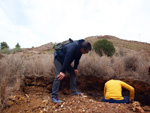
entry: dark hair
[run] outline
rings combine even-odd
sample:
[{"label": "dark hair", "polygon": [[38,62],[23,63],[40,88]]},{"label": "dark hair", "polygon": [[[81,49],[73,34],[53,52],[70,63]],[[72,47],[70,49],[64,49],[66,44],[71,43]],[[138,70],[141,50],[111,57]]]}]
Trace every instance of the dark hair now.
[{"label": "dark hair", "polygon": [[91,50],[91,45],[88,41],[84,41],[83,43],[82,41],[81,48],[83,48],[84,50],[88,50],[86,49]]},{"label": "dark hair", "polygon": [[118,80],[117,75],[114,75],[109,78],[110,79]]}]

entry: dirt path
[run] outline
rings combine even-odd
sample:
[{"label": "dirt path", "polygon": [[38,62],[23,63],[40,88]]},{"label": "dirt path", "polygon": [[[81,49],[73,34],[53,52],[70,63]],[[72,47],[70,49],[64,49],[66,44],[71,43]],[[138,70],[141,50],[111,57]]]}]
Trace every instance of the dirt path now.
[{"label": "dirt path", "polygon": [[51,93],[50,93],[44,88],[40,87],[30,86],[31,87],[26,87],[26,91],[25,89],[26,94],[16,94],[13,96],[9,97],[10,102],[9,100],[8,105],[11,106],[7,108],[2,111],[2,113],[53,113],[57,112],[68,113],[83,113],[81,112],[88,113],[130,113],[136,113],[131,110],[131,105],[129,104],[113,104],[101,102],[101,97],[99,94],[95,95],[91,93],[87,93],[90,95],[83,94],[85,95],[79,96],[80,95],[73,96],[69,95],[65,95],[60,92],[59,96],[60,98],[63,102],[60,104],[55,104],[51,102]]}]

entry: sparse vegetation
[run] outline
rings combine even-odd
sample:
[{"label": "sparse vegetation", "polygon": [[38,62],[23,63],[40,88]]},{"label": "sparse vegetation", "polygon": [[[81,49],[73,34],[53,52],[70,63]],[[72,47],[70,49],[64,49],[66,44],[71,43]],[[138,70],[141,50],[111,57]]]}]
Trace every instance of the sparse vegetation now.
[{"label": "sparse vegetation", "polygon": [[[128,49],[124,49],[123,47],[121,48],[117,48],[116,51],[117,55],[113,55],[112,57],[103,56],[99,57],[100,56],[93,51],[92,50],[89,54],[83,55],[83,56],[80,61],[79,68],[79,74],[77,80],[80,84],[81,87],[85,88],[94,87],[93,89],[96,90],[96,88],[101,88],[102,91],[103,89],[103,85],[101,84],[97,85],[99,81],[100,82],[106,82],[103,80],[107,80],[113,76],[117,76],[117,78],[122,79],[139,80],[140,82],[144,82],[145,84],[149,84],[150,82],[148,71],[149,71],[150,63],[150,57],[149,53],[145,52],[141,53],[136,51],[132,52]],[[17,90],[22,91],[24,90],[25,85],[33,86],[42,86],[47,87],[52,84],[53,80],[55,76],[55,70],[53,62],[53,51],[51,48],[50,52],[39,52],[35,51],[36,47],[31,49],[27,49],[27,50],[14,54],[5,55],[4,57],[0,59],[0,108],[6,107],[7,103],[7,97]],[[143,91],[142,86],[140,87],[139,85],[136,87],[136,84],[132,83],[135,87],[135,88],[139,88],[139,91]],[[144,92],[149,93],[149,88],[146,88],[147,92],[146,91]],[[49,49],[45,48],[47,47],[41,46],[47,51]],[[107,37],[108,41],[112,39]],[[44,49],[40,49],[43,51]],[[34,51],[33,51],[31,50],[34,49]],[[93,43],[94,45],[94,40]]]},{"label": "sparse vegetation", "polygon": [[13,49],[12,48],[11,53],[21,52],[23,50],[21,48],[17,47]]},{"label": "sparse vegetation", "polygon": [[3,54],[10,54],[11,52],[9,48],[3,48],[5,49],[1,49],[0,52]]},{"label": "sparse vegetation", "polygon": [[23,51],[22,50],[20,47],[19,43],[17,43],[14,49],[9,49],[9,47],[7,43],[6,42],[2,42],[1,44],[1,48],[0,53],[5,54],[9,54],[19,52]]},{"label": "sparse vegetation", "polygon": [[3,48],[0,52],[3,54],[9,54],[13,53],[13,54],[17,52],[21,52],[23,50],[20,48],[16,48],[12,49],[6,48],[4,50]]}]

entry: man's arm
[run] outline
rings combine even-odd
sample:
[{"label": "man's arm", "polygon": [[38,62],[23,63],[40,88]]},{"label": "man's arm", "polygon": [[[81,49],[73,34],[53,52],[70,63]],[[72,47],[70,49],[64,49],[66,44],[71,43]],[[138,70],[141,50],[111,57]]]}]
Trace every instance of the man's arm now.
[{"label": "man's arm", "polygon": [[82,55],[82,54],[78,56],[77,57],[74,62],[74,69],[77,69],[79,64],[79,61]]},{"label": "man's arm", "polygon": [[130,99],[133,100],[134,100],[134,88],[126,83],[122,81],[119,82],[121,82],[121,86],[126,89],[130,91]]},{"label": "man's arm", "polygon": [[66,53],[64,57],[64,61],[61,69],[61,72],[65,73],[68,66],[72,63],[75,53],[75,46],[70,46],[70,47],[66,49]]}]

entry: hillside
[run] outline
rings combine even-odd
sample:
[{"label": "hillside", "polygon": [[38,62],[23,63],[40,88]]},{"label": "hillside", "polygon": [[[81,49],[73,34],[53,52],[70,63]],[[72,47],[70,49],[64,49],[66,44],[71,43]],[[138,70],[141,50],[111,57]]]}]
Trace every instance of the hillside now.
[{"label": "hillside", "polygon": [[[89,41],[92,45],[98,40],[102,39],[106,39],[112,42],[113,44],[116,48],[128,49],[129,51],[132,50],[140,52],[145,52],[149,53],[150,51],[150,44],[148,43],[141,42],[135,41],[130,41],[121,39],[114,36],[106,35],[102,36],[90,36],[85,38],[85,40]],[[50,43],[45,44],[38,47],[25,49],[24,51],[28,52],[32,51],[36,52],[34,51],[38,52],[42,52],[46,51],[45,52],[53,49],[54,43],[50,42]]]},{"label": "hillside", "polygon": [[93,44],[95,41],[102,39],[106,39],[110,41],[114,44],[115,47],[124,48],[125,48],[138,51],[145,51],[149,52],[150,50],[150,44],[148,43],[141,42],[135,41],[131,41],[120,39],[114,36],[104,35],[106,36],[93,36],[85,38],[85,39]]},{"label": "hillside", "polygon": [[[84,112],[89,113],[97,112],[106,113],[133,113],[134,111],[138,111],[138,109],[134,109],[135,106],[132,104],[115,104],[105,103],[101,101],[103,96],[103,90],[105,82],[111,78],[111,77],[115,76],[119,79],[124,81],[134,87],[136,91],[135,96],[135,101],[140,101],[142,108],[146,112],[150,112],[150,61],[150,44],[132,41],[123,40],[113,36],[93,36],[84,38],[93,44],[96,41],[100,39],[107,39],[111,41],[114,45],[116,49],[115,55],[111,57],[101,56],[103,57],[98,56],[93,50],[88,54],[82,56],[78,70],[80,71],[77,77],[77,82],[78,90],[85,94],[81,96],[71,96],[70,93],[70,84],[69,86],[70,77],[67,73],[66,77],[61,81],[61,85],[59,94],[60,98],[63,102],[60,104],[55,104],[51,102],[51,95],[52,85],[55,75],[55,69],[53,61],[53,48],[54,44],[50,43],[40,46],[40,47],[24,49],[23,51],[12,54],[5,55],[1,55],[0,62],[0,109],[2,113],[50,113],[54,112],[73,113],[75,112],[80,113]],[[128,95],[129,91],[123,90],[123,95]]]}]

